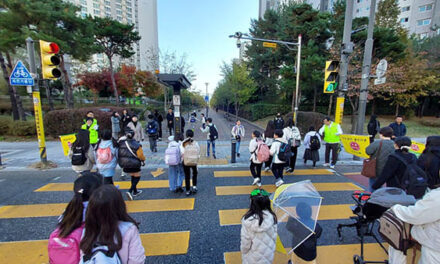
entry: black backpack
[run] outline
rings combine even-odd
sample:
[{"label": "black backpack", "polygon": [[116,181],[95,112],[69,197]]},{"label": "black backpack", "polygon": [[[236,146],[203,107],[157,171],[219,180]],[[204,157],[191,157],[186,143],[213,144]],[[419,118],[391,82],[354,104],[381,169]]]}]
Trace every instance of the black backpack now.
[{"label": "black backpack", "polygon": [[72,159],[71,161],[72,165],[76,165],[76,166],[80,165],[84,165],[87,160],[87,158],[84,151],[83,147],[74,147],[72,151],[73,152]]},{"label": "black backpack", "polygon": [[282,142],[278,141],[281,145],[278,152],[278,158],[280,161],[289,162],[290,158],[291,156],[292,158],[293,154],[291,150],[290,145]]},{"label": "black backpack", "polygon": [[404,159],[398,155],[392,154],[394,157],[406,165],[406,168],[402,178],[397,180],[400,186],[400,188],[404,190],[407,194],[412,195],[417,199],[421,198],[425,193],[428,186],[427,177],[426,173],[416,164],[416,159],[413,155],[412,161],[408,162]]},{"label": "black backpack", "polygon": [[209,137],[211,141],[213,141],[217,139],[218,139],[218,132],[214,125],[210,125],[212,126],[209,126],[209,133],[210,133]]},{"label": "black backpack", "polygon": [[313,150],[319,150],[321,146],[320,141],[316,132],[315,135],[311,136],[310,139],[310,149]]}]

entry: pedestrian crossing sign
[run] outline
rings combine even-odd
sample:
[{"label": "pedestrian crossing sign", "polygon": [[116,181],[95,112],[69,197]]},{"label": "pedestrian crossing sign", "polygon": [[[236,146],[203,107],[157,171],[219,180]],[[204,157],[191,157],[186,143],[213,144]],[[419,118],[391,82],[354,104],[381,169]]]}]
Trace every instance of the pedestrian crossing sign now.
[{"label": "pedestrian crossing sign", "polygon": [[15,86],[34,86],[34,80],[30,73],[23,63],[21,62],[23,61],[18,61],[10,75],[10,85]]}]

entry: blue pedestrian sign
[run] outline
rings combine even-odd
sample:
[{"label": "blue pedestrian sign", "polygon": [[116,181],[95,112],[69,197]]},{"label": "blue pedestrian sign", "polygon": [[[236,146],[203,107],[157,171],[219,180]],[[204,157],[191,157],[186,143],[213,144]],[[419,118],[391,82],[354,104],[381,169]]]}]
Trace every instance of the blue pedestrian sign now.
[{"label": "blue pedestrian sign", "polygon": [[208,102],[209,100],[209,96],[207,94],[205,97],[205,102]]},{"label": "blue pedestrian sign", "polygon": [[28,70],[22,62],[23,61],[18,61],[13,70],[10,76],[10,84],[13,86],[34,86],[34,80]]}]

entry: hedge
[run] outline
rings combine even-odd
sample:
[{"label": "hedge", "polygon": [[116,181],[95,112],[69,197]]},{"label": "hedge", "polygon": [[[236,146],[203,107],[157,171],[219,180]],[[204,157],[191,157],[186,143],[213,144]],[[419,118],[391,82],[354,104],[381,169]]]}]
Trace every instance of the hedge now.
[{"label": "hedge", "polygon": [[[326,116],[320,113],[314,112],[305,112],[299,111],[298,114],[296,126],[298,127],[302,135],[305,135],[308,131],[311,126],[314,126],[315,130],[317,130],[321,128],[323,124],[323,120]],[[288,119],[293,117],[292,111],[283,117],[285,121],[286,123]]]},{"label": "hedge", "polygon": [[1,116],[0,119],[0,135],[24,136],[32,136],[36,135],[36,127],[35,122],[34,120],[22,121],[16,121],[14,122],[11,117]]}]

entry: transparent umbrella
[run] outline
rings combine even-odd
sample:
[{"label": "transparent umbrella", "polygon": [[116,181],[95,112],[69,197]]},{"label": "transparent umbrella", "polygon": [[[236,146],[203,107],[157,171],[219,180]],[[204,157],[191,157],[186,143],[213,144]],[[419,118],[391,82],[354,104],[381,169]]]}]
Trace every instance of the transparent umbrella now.
[{"label": "transparent umbrella", "polygon": [[277,215],[278,223],[277,251],[282,253],[289,254],[296,248],[309,238],[314,232],[322,200],[322,198],[310,180],[307,180],[290,184],[286,184],[279,187],[271,196],[272,205],[274,213]]}]

